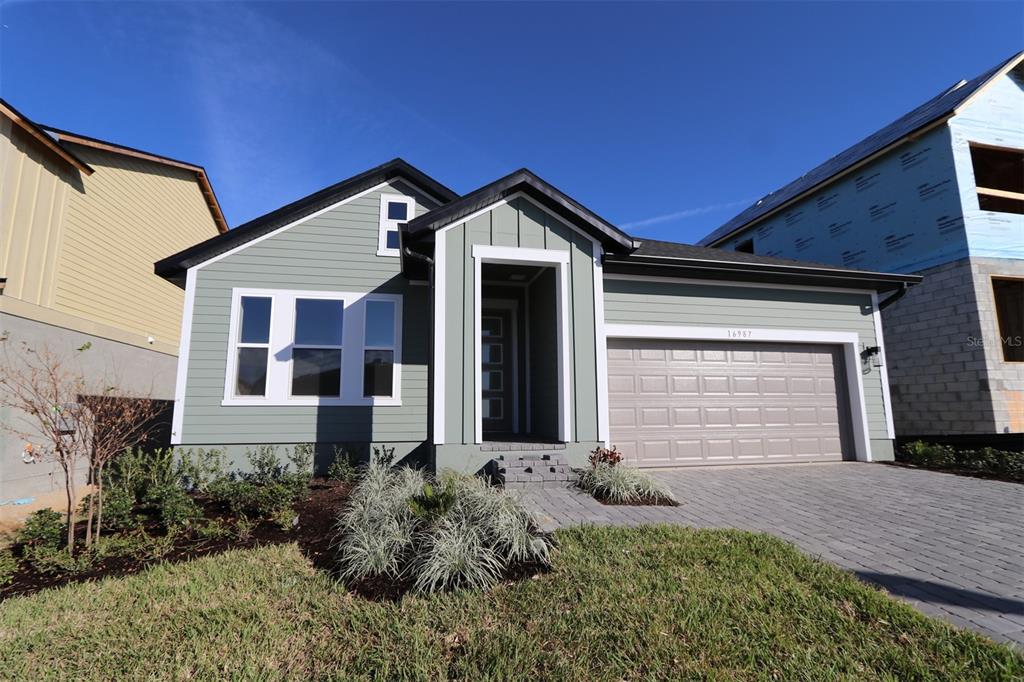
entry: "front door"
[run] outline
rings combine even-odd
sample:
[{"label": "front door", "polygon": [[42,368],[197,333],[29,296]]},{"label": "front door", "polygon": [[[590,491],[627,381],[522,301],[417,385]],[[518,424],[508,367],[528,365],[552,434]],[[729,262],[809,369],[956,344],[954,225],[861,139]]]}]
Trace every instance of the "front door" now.
[{"label": "front door", "polygon": [[481,393],[482,427],[484,434],[492,437],[513,433],[514,389],[513,335],[511,311],[507,310],[483,308],[481,312]]}]

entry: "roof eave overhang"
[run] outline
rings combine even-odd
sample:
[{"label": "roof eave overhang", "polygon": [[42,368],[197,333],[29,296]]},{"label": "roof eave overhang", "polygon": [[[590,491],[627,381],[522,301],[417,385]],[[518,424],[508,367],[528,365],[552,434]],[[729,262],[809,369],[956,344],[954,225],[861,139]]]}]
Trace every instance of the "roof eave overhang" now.
[{"label": "roof eave overhang", "polygon": [[923,281],[921,276],[911,275],[840,270],[826,268],[721,262],[684,259],[633,256],[623,257],[605,256],[604,272],[609,274],[704,279],[718,281],[747,281],[771,284],[797,285],[834,288],[861,289],[880,292],[896,290]]},{"label": "roof eave overhang", "polygon": [[457,198],[458,194],[433,179],[401,159],[395,159],[375,168],[342,181],[277,209],[223,234],[189,248],[154,263],[154,273],[180,286],[187,270],[273,231],[297,222],[312,214],[387,181],[401,179],[430,194],[439,201],[448,202]]},{"label": "roof eave overhang", "polygon": [[635,241],[628,235],[615,227],[552,186],[523,169],[465,196],[461,199],[416,218],[402,227],[412,241],[422,240],[424,236],[445,228],[516,194],[523,193],[556,215],[600,242],[610,252],[629,253],[635,248]]}]

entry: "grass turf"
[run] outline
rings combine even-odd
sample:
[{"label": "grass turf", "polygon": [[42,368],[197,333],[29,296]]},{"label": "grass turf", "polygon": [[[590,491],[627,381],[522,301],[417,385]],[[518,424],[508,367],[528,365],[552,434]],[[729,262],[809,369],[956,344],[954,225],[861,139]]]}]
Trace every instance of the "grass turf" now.
[{"label": "grass turf", "polygon": [[553,571],[489,591],[406,597],[397,602],[375,602],[356,597],[311,566],[296,545],[276,545],[206,557],[186,563],[160,565],[136,576],[72,585],[0,603],[0,671],[5,679],[271,678],[322,679],[669,679],[1018,679],[1024,676],[1024,658],[1010,649],[923,616],[844,573],[768,536],[732,531],[696,531],[672,526],[632,529],[583,528],[560,532]]}]

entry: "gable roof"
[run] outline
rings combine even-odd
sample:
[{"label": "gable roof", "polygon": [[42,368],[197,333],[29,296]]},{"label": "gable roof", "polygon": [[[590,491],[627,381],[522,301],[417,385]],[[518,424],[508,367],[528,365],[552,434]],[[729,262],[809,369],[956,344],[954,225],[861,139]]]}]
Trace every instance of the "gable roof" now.
[{"label": "gable roof", "polygon": [[972,98],[993,81],[1021,63],[1024,57],[1022,52],[969,81],[961,81],[915,109],[828,160],[792,182],[762,198],[697,243],[701,245],[714,245],[739,230],[779,210],[860,163],[884,152],[925,128],[942,122],[952,116]]},{"label": "gable roof", "polygon": [[411,220],[402,227],[403,238],[420,239],[514,194],[522,192],[563,219],[588,233],[612,251],[631,251],[634,246],[633,238],[542,179],[527,169],[523,168],[469,193],[450,203]]},{"label": "gable roof", "polygon": [[721,249],[654,240],[644,240],[633,253],[624,255],[609,255],[605,257],[605,273],[683,277],[690,276],[705,279],[757,281],[772,283],[873,289],[882,292],[921,282],[922,276],[867,271],[797,260],[758,255]]},{"label": "gable roof", "polygon": [[395,179],[404,179],[424,190],[442,202],[449,202],[458,197],[456,193],[400,158],[396,158],[386,163],[327,187],[257,218],[157,262],[153,268],[156,274],[171,280],[179,280],[187,269],[240,246],[382,183]]},{"label": "gable roof", "polygon": [[0,113],[8,118],[16,125],[35,139],[51,152],[65,162],[87,175],[91,175],[95,171],[90,166],[60,144],[40,126],[16,109],[4,99],[0,98]]},{"label": "gable roof", "polygon": [[219,232],[223,233],[227,231],[228,227],[211,183],[205,169],[201,166],[118,144],[48,126],[39,126],[61,143],[62,148],[66,148],[64,143],[74,144],[153,162],[190,171],[196,175],[202,194]]}]

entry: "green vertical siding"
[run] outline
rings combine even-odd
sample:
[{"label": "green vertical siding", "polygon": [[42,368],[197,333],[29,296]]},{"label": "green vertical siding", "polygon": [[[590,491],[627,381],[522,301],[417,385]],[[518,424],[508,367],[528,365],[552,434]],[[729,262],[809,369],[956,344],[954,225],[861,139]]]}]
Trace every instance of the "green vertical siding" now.
[{"label": "green vertical siding", "polygon": [[[708,284],[674,283],[644,280],[604,279],[605,321],[609,324],[660,324],[669,325],[739,327],[849,332],[858,333],[862,347],[877,345],[875,334],[870,294],[862,294],[794,289],[774,289]],[[879,368],[871,367],[862,372],[870,437],[874,439],[887,439],[881,372]]]},{"label": "green vertical siding", "polygon": [[[380,192],[416,196],[418,215],[436,206],[434,202],[397,180],[390,186],[364,196],[249,246],[223,259],[198,268],[188,364],[181,444],[293,443],[298,442],[423,442],[427,438],[430,317],[429,287],[411,285],[401,276],[399,258],[377,256]],[[403,295],[401,406],[223,406],[232,288],[250,288],[391,293]]]},{"label": "green vertical siding", "polygon": [[[474,292],[475,288],[472,247],[478,244],[510,247],[539,248],[569,252],[569,296],[566,302],[569,313],[569,345],[565,358],[570,364],[570,432],[572,440],[594,440],[597,433],[596,362],[593,275],[593,255],[590,241],[560,220],[528,201],[520,198],[494,208],[462,224],[449,228],[445,232],[445,414],[445,443],[474,443],[476,399],[475,388]],[[531,360],[537,363],[537,356],[531,349]],[[555,348],[547,348],[547,352],[553,357]]]}]

